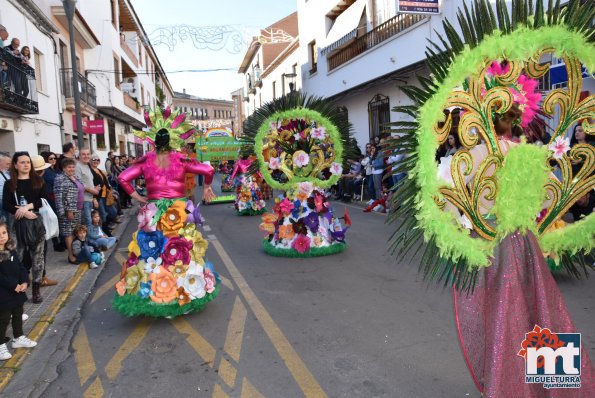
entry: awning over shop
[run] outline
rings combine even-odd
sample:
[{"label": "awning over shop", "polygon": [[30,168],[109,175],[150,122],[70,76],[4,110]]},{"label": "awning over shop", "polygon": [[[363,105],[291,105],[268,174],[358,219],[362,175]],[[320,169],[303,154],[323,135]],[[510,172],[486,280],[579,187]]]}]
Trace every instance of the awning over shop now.
[{"label": "awning over shop", "polygon": [[[362,17],[365,10],[366,0],[358,0],[351,5],[342,13],[336,18],[326,38],[326,46],[322,51],[323,55],[339,47],[357,36],[357,31],[360,26],[360,21],[362,21]],[[363,25],[365,25],[365,17],[363,20]]]}]

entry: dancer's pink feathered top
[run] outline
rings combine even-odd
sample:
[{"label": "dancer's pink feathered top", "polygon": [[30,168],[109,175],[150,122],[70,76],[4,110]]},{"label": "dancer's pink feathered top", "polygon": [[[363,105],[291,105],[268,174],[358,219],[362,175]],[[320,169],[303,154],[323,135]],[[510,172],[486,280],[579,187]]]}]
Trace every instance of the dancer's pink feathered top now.
[{"label": "dancer's pink feathered top", "polygon": [[210,165],[202,163],[194,159],[188,159],[183,155],[177,152],[171,152],[169,159],[170,166],[165,170],[156,164],[156,152],[151,152],[141,158],[121,173],[118,178],[119,183],[128,194],[132,194],[135,190],[130,181],[144,175],[148,197],[149,200],[166,199],[171,199],[185,197],[185,174],[189,173],[203,175],[205,178],[205,184],[211,184],[214,176],[214,170]]},{"label": "dancer's pink feathered top", "polygon": [[235,162],[234,168],[231,176],[230,179],[233,180],[236,175],[238,171],[242,174],[246,173],[251,164],[252,164],[253,160],[249,159],[240,159]]}]

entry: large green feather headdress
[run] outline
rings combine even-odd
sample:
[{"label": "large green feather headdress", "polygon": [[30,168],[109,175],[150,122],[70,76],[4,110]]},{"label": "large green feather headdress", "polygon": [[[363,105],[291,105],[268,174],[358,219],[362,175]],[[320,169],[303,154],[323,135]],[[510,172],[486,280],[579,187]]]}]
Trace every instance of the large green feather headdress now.
[{"label": "large green feather headdress", "polygon": [[144,116],[148,131],[133,130],[134,135],[149,142],[150,144],[155,145],[155,141],[158,133],[165,129],[169,135],[169,145],[171,149],[180,150],[185,143],[186,139],[196,132],[193,125],[186,121],[186,113],[181,113],[180,108],[173,111],[169,106],[163,110],[159,107],[149,111],[144,110]]},{"label": "large green feather headdress", "polygon": [[[583,67],[591,74],[595,71],[595,32],[592,25],[595,15],[595,2],[571,0],[563,7],[550,0],[546,11],[542,0],[513,0],[510,14],[505,0],[497,0],[495,10],[488,0],[475,0],[470,8],[466,4],[457,14],[462,37],[447,19],[443,22],[444,34],[438,36],[440,44],[430,42],[426,52],[430,77],[418,77],[420,86],[402,87],[414,104],[393,108],[403,119],[392,124],[393,132],[402,136],[392,149],[410,155],[398,166],[397,173],[409,172],[409,177],[392,198],[393,205],[400,208],[389,217],[397,227],[392,239],[392,250],[402,256],[423,251],[421,265],[424,277],[455,285],[459,290],[472,288],[478,269],[490,265],[496,243],[511,232],[531,230],[537,237],[541,248],[569,273],[578,277],[590,267],[582,256],[595,248],[595,213],[562,228],[559,220],[575,202],[595,187],[595,147],[586,143],[569,148],[566,133],[574,124],[595,118],[595,96],[581,96]],[[504,115],[518,108],[527,116],[527,93],[523,89],[548,73],[554,57],[563,60],[568,78],[567,87],[555,89],[543,96],[537,89],[534,114],[544,116],[556,124],[551,130],[551,140],[543,148],[524,143],[504,154],[496,134],[496,126]],[[439,177],[436,152],[452,133],[457,134],[463,147],[454,156],[445,173],[453,177],[449,183]],[[480,144],[486,146],[487,155],[472,177],[473,149]],[[480,210],[481,201],[496,201],[489,215]],[[448,111],[458,107],[461,117],[457,124]],[[462,215],[461,222],[447,209],[454,207]],[[552,165],[558,170],[561,180],[551,177]],[[584,130],[593,133],[592,125]],[[474,231],[471,235],[465,224]],[[495,65],[499,71],[489,70]]]}]

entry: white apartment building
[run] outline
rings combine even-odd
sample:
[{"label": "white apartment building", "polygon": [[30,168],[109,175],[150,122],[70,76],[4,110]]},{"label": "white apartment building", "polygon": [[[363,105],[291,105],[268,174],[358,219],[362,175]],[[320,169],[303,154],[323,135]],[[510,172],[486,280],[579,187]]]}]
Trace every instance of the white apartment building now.
[{"label": "white apartment building", "polygon": [[243,96],[244,106],[244,115],[248,116],[265,103],[288,93],[293,90],[298,91],[301,87],[301,70],[299,66],[298,53],[300,41],[298,35],[298,20],[297,11],[261,30],[259,37],[254,37],[245,54],[238,72],[244,75],[245,83]]},{"label": "white apartment building", "polygon": [[21,50],[26,45],[31,51],[30,69],[24,68],[21,62],[5,51],[0,51],[0,58],[2,62],[2,74],[0,92],[0,150],[12,152],[27,150],[32,156],[46,150],[61,152],[61,133],[59,92],[57,58],[52,35],[58,30],[49,17],[49,7],[45,1],[19,0],[0,0],[0,24],[6,26],[9,36],[4,45],[9,45],[12,38],[19,38]]},{"label": "white apartment building", "polygon": [[[353,124],[356,138],[360,147],[382,133],[382,124],[395,121],[402,116],[391,111],[394,106],[408,104],[409,100],[399,87],[405,85],[413,85],[417,83],[416,75],[425,75],[429,73],[423,64],[426,58],[425,51],[429,39],[439,44],[436,32],[443,32],[442,22],[445,17],[457,28],[456,12],[463,4],[463,0],[441,0],[440,15],[397,14],[397,0],[298,0],[298,13],[300,42],[299,55],[303,90],[308,93],[330,98],[348,114],[349,121]],[[558,60],[554,59],[549,74],[541,79],[539,88],[546,92],[552,89],[564,87],[567,79],[565,70]],[[595,87],[595,79],[583,73],[583,95],[588,95]],[[557,122],[557,115],[548,122],[553,125]],[[552,61],[551,57],[544,56],[542,62]]]}]

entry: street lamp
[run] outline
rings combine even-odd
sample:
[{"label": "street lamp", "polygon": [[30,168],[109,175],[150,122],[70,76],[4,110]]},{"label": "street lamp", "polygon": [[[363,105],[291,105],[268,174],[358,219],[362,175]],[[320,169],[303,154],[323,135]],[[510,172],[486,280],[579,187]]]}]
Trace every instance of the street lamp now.
[{"label": "street lamp", "polygon": [[283,76],[287,79],[289,80],[288,87],[289,85],[290,93],[291,93],[295,91],[295,79],[297,76],[297,74],[295,73],[284,73]]},{"label": "street lamp", "polygon": [[78,76],[78,72],[76,69],[76,52],[74,36],[74,27],[73,23],[76,7],[76,0],[62,0],[64,9],[68,20],[68,25],[70,44],[70,49],[72,72],[72,81],[73,95],[75,106],[75,115],[77,131],[77,145],[79,150],[83,148],[84,144],[83,129],[81,113],[81,106]]}]

